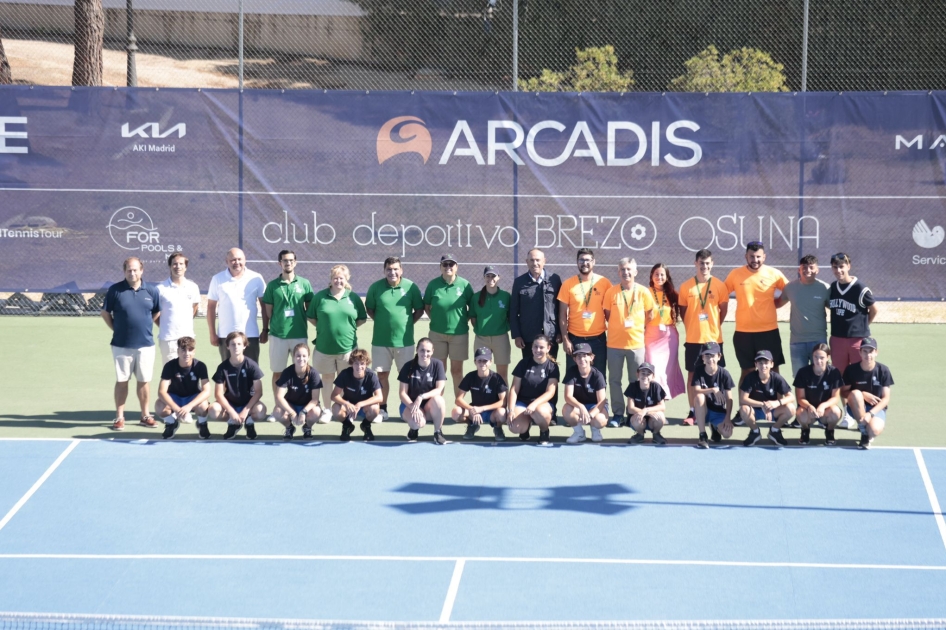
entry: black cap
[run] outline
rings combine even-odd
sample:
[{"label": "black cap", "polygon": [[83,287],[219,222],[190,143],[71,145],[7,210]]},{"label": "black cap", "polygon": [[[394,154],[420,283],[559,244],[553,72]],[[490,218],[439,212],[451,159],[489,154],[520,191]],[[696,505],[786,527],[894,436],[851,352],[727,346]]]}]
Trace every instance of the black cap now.
[{"label": "black cap", "polygon": [[644,371],[648,371],[653,374],[657,373],[656,372],[654,367],[652,363],[647,362],[643,362],[639,364],[637,371],[639,372]]},{"label": "black cap", "polygon": [[491,349],[485,346],[476,349],[474,355],[474,360],[479,358],[484,357],[491,360],[493,355]]},{"label": "black cap", "polygon": [[495,266],[491,265],[489,265],[484,268],[483,275],[485,276],[488,274],[492,274],[498,276],[499,276],[499,274]]},{"label": "black cap", "polygon": [[448,253],[441,256],[440,263],[447,262],[452,262],[456,263],[458,262],[455,257],[451,254]]},{"label": "black cap", "polygon": [[593,354],[590,344],[584,343],[579,343],[574,346],[573,355],[584,354]]},{"label": "black cap", "polygon": [[701,354],[721,354],[721,350],[720,345],[716,342],[707,342],[702,346]]},{"label": "black cap", "polygon": [[861,348],[865,348],[865,347],[869,348],[878,349],[878,345],[876,340],[872,337],[866,337],[861,340]]},{"label": "black cap", "polygon": [[755,354],[754,362],[757,362],[761,360],[774,361],[773,356],[771,352],[767,350],[760,350]]}]

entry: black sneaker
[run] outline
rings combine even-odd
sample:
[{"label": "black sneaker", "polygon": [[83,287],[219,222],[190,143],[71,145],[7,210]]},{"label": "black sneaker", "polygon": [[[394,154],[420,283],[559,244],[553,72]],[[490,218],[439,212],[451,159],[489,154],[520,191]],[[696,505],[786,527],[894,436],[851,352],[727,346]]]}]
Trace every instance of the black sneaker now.
[{"label": "black sneaker", "polygon": [[737,414],[732,420],[732,424],[735,426],[745,426],[745,422],[743,418],[742,418],[740,414]]},{"label": "black sneaker", "polygon": [[787,441],[783,435],[781,430],[776,431],[772,429],[768,433],[768,439],[772,442],[779,446],[787,446]]},{"label": "black sneaker", "polygon": [[700,432],[699,439],[697,444],[697,448],[702,449],[708,449],[709,447],[707,439],[707,436],[705,432]]},{"label": "black sneaker", "polygon": [[661,434],[658,430],[658,432],[652,434],[652,440],[654,444],[659,445],[666,445],[667,441]]},{"label": "black sneaker", "polygon": [[808,445],[810,442],[810,427],[807,426],[802,428],[799,440],[799,445]]},{"label": "black sneaker", "polygon": [[498,442],[504,442],[506,438],[504,431],[501,425],[498,424],[493,426],[494,439]]},{"label": "black sneaker", "polygon": [[470,423],[467,428],[463,436],[463,440],[471,440],[479,430],[480,426],[474,423]]},{"label": "black sneaker", "polygon": [[825,446],[832,446],[836,445],[835,433],[834,429],[825,429]]},{"label": "black sneaker", "polygon": [[346,442],[351,440],[351,435],[355,429],[354,423],[347,419],[344,419],[342,423],[342,432],[340,436],[340,441]]},{"label": "black sneaker", "polygon": [[290,423],[285,429],[283,436],[284,440],[291,440],[296,431],[296,426]]},{"label": "black sneaker", "polygon": [[419,435],[419,431],[415,429],[409,429],[407,436],[407,442],[416,442]]},{"label": "black sneaker", "polygon": [[163,439],[170,439],[174,437],[180,427],[180,423],[176,420],[170,423],[166,423],[164,431],[162,435]]},{"label": "black sneaker", "polygon": [[207,422],[198,423],[198,435],[200,439],[209,439],[211,436]]},{"label": "black sneaker", "polygon": [[860,450],[865,450],[869,449],[871,444],[873,440],[869,437],[867,433],[862,433],[860,440],[857,446]]},{"label": "black sneaker", "polygon": [[747,447],[752,446],[756,444],[760,441],[761,437],[761,433],[759,429],[755,429],[757,430],[750,431],[748,437],[744,440],[743,445]]},{"label": "black sneaker", "polygon": [[226,431],[224,435],[224,440],[228,440],[232,439],[236,436],[240,429],[240,425],[228,423]]},{"label": "black sneaker", "polygon": [[716,443],[720,443],[722,439],[722,435],[718,430],[715,425],[711,425],[711,438],[712,442]]},{"label": "black sneaker", "polygon": [[634,433],[628,441],[628,444],[636,445],[637,444],[642,444],[645,440],[645,436],[640,433]]},{"label": "black sneaker", "polygon": [[363,440],[367,442],[368,441],[374,441],[375,439],[371,426],[371,422],[367,420],[363,420],[360,424],[360,427],[363,432]]},{"label": "black sneaker", "polygon": [[537,444],[539,446],[551,446],[550,437],[550,430],[543,430],[545,431],[540,430],[539,437]]},{"label": "black sneaker", "polygon": [[801,428],[801,425],[797,418],[793,418],[791,422],[786,425],[789,428]]},{"label": "black sneaker", "polygon": [[440,431],[435,431],[433,438],[434,443],[438,445],[446,445],[451,443],[447,440]]},{"label": "black sneaker", "polygon": [[607,427],[612,428],[619,428],[623,423],[624,418],[623,415],[619,415],[615,414],[607,423]]},{"label": "black sneaker", "polygon": [[257,433],[255,427],[255,423],[248,423],[245,425],[246,437],[247,439],[254,440],[257,438]]},{"label": "black sneaker", "polygon": [[530,429],[528,429],[523,433],[519,434],[519,437],[520,441],[525,442],[529,441],[530,437]]},{"label": "black sneaker", "polygon": [[306,425],[303,429],[303,438],[306,439],[311,439],[312,437],[312,431],[311,427],[307,426]]}]

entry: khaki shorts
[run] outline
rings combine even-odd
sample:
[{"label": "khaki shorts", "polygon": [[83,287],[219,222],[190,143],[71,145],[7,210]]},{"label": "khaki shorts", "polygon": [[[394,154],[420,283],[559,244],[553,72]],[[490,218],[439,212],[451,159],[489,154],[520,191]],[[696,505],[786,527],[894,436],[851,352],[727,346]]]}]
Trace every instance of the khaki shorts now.
[{"label": "khaki shorts", "polygon": [[178,358],[178,354],[177,339],[170,340],[161,340],[157,341],[157,345],[161,354],[162,359],[161,362],[162,367],[169,362]]},{"label": "khaki shorts", "polygon": [[128,382],[133,374],[139,383],[148,383],[152,380],[155,355],[155,347],[151,346],[136,349],[111,346],[117,382]]},{"label": "khaki shorts", "polygon": [[311,364],[319,374],[336,374],[349,367],[348,361],[352,351],[342,354],[324,354],[316,350],[313,354]]},{"label": "khaki shorts", "polygon": [[298,344],[303,343],[307,343],[307,339],[301,338],[284,339],[271,336],[268,338],[270,367],[272,373],[277,374],[287,367],[291,361],[291,357],[292,349]]},{"label": "khaki shorts", "polygon": [[395,370],[400,370],[401,367],[414,358],[415,351],[413,346],[397,347],[389,347],[371,346],[372,369],[378,372],[392,372],[392,364]]},{"label": "khaki shorts", "polygon": [[442,361],[449,359],[463,361],[469,359],[469,334],[467,333],[460,335],[447,335],[431,331],[429,337],[433,343],[434,349],[434,357]]},{"label": "khaki shorts", "polygon": [[474,342],[474,350],[484,346],[490,348],[493,354],[492,362],[496,365],[509,365],[511,361],[511,347],[509,335],[505,334],[506,335],[486,336],[475,335]]}]

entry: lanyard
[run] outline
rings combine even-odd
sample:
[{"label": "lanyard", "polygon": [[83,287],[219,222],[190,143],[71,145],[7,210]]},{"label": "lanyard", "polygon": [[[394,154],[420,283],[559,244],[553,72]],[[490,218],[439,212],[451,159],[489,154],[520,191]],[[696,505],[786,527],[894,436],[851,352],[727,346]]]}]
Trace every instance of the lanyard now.
[{"label": "lanyard", "polygon": [[287,306],[291,304],[290,303],[292,292],[290,288],[293,282],[290,282],[285,284],[281,287],[282,291],[283,297]]},{"label": "lanyard", "polygon": [[[661,296],[660,305],[658,309],[659,315],[662,320],[665,312],[664,307],[667,305],[666,294],[661,290]],[[658,302],[656,288],[651,287],[655,303]]]},{"label": "lanyard", "polygon": [[694,278],[698,292],[699,302],[700,302],[701,310],[705,310],[706,305],[710,288],[712,277],[709,278],[706,284],[705,292],[701,295],[698,288],[699,282],[695,275]]},{"label": "lanyard", "polygon": [[629,306],[626,296],[626,293],[622,288],[621,293],[625,306],[625,318],[629,318],[633,309],[633,307],[636,301],[636,287],[632,286],[631,293],[633,295]]},{"label": "lanyard", "polygon": [[584,282],[579,281],[578,285],[582,292],[582,302],[585,309],[587,310],[590,302],[591,296],[593,292],[593,287],[595,283],[595,276],[592,272],[589,282],[592,290],[586,293],[584,287]]}]

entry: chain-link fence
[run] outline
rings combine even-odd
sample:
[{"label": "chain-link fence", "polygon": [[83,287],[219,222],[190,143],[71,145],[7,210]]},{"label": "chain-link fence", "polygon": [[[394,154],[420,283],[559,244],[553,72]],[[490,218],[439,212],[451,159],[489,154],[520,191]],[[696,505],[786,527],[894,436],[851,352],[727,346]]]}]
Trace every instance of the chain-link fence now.
[{"label": "chain-link fence", "polygon": [[[755,0],[685,0],[676,2],[645,0],[185,0],[79,0],[105,5],[104,85],[126,85],[129,25],[135,35],[137,85],[156,87],[238,87],[241,77],[246,88],[381,90],[505,90],[546,70],[562,72],[575,63],[575,49],[613,45],[621,72],[633,71],[633,91],[665,91],[685,70],[684,64],[712,44],[722,53],[748,46],[766,53],[783,68],[786,88],[793,91],[926,90],[946,88],[946,11],[939,0],[790,0],[768,3]],[[0,4],[0,29],[14,82],[41,85],[70,85],[73,72],[74,0],[3,0]]]}]

